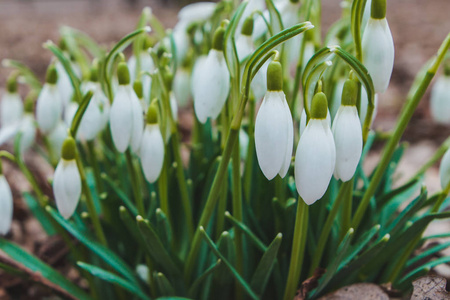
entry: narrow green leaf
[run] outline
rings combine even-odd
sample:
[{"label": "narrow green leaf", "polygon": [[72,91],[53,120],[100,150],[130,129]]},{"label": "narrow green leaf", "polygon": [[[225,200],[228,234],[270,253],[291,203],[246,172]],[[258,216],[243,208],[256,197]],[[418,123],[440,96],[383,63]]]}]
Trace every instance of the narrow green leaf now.
[{"label": "narrow green leaf", "polygon": [[46,279],[60,287],[67,292],[77,298],[82,299],[92,299],[86,293],[77,286],[68,280],[61,274],[45,263],[33,255],[28,253],[22,249],[17,245],[3,238],[0,238],[0,249],[4,252],[10,257],[32,271],[40,273]]},{"label": "narrow green leaf", "polygon": [[282,235],[283,234],[279,233],[272,242],[267,249],[261,259],[255,271],[251,281],[250,285],[252,289],[257,295],[262,296],[267,285],[267,283],[272,272],[274,266],[277,260],[277,256],[279,248],[281,244],[282,239]]},{"label": "narrow green leaf", "polygon": [[84,231],[80,231],[70,222],[66,220],[57,212],[50,206],[46,206],[46,209],[59,224],[63,227],[72,235],[76,238],[89,249],[96,254],[109,265],[127,278],[131,282],[135,284],[138,282],[134,274],[134,273],[124,261],[112,251],[99,243],[93,238],[89,232]]},{"label": "narrow green leaf", "polygon": [[71,129],[70,127],[70,132],[73,137],[76,137],[79,126],[81,123],[82,117],[84,114],[88,106],[93,95],[93,91],[88,91],[84,97],[83,97],[79,106],[72,120]]},{"label": "narrow green leaf", "polygon": [[225,215],[226,217],[232,224],[236,229],[241,231],[247,235],[250,239],[260,250],[264,252],[267,250],[267,246],[265,246],[263,242],[244,224],[235,218],[227,211],[226,210]]},{"label": "narrow green leaf", "polygon": [[164,274],[160,272],[156,273],[154,273],[154,277],[155,281],[158,286],[160,294],[164,295],[165,296],[172,296],[176,294],[175,290],[172,285]]},{"label": "narrow green leaf", "polygon": [[118,185],[114,182],[112,180],[107,174],[103,173],[102,173],[101,177],[108,186],[113,190],[114,194],[118,196],[123,202],[126,207],[130,210],[134,217],[138,214],[137,209],[135,206],[128,197],[122,190],[118,188]]},{"label": "narrow green leaf", "polygon": [[150,299],[141,289],[139,286],[131,284],[130,282],[110,272],[93,265],[78,261],[77,264],[79,267],[87,271],[97,278],[101,279],[114,285],[119,286],[131,292],[132,294],[137,296],[142,299]]},{"label": "narrow green leaf", "polygon": [[120,205],[119,210],[120,217],[128,231],[138,243],[140,247],[145,248],[146,246],[141,234],[140,235],[139,230],[135,221],[130,215],[130,214],[126,208]]},{"label": "narrow green leaf", "polygon": [[405,201],[410,197],[410,193],[413,192],[418,189],[418,186],[420,186],[422,180],[419,178],[417,178],[397,188],[390,191],[390,192],[383,195],[377,199],[377,204],[381,207],[385,206],[386,205],[390,202],[395,200],[395,198],[400,197],[402,198],[398,201],[400,202]]},{"label": "narrow green leaf", "polygon": [[42,86],[39,79],[38,78],[31,69],[30,69],[24,64],[18,61],[9,59],[3,59],[2,61],[2,65],[7,68],[13,68],[17,69],[31,87],[37,91],[41,90]]},{"label": "narrow green leaf", "polygon": [[57,233],[51,222],[47,213],[38,202],[38,200],[33,197],[30,193],[26,192],[23,195],[24,199],[27,204],[28,207],[36,218],[40,223],[47,234],[51,236]]},{"label": "narrow green leaf", "polygon": [[156,211],[157,231],[160,238],[165,247],[168,248],[172,242],[172,232],[171,227],[169,221],[163,211],[159,208],[157,208]]},{"label": "narrow green leaf", "polygon": [[435,254],[438,252],[447,248],[450,247],[450,242],[445,242],[447,243],[442,243],[435,246],[423,252],[412,258],[406,263],[405,267],[407,268],[414,264]]},{"label": "narrow green leaf", "polygon": [[195,280],[189,289],[188,294],[190,297],[194,297],[196,295],[195,294],[200,286],[200,284],[216,271],[219,266],[221,266],[221,261],[219,258],[216,263],[211,266],[201,275]]},{"label": "narrow green leaf", "polygon": [[349,249],[349,253],[342,261],[339,267],[340,269],[347,265],[350,261],[360,253],[362,249],[364,249],[368,244],[380,230],[380,225],[377,224],[370,230],[364,233],[362,237],[357,241],[357,243]]},{"label": "narrow green leaf", "polygon": [[145,242],[147,251],[154,260],[157,263],[170,274],[176,275],[180,275],[181,273],[180,269],[176,266],[169,254],[166,250],[160,239],[151,225],[148,220],[143,219],[141,216],[137,216],[136,219],[139,230]]},{"label": "narrow green leaf", "polygon": [[441,264],[446,264],[450,263],[450,256],[446,256],[448,257],[443,257],[432,261],[425,264],[415,269],[404,276],[398,284],[401,285],[402,283],[411,281],[411,278],[418,274],[421,270],[426,269],[430,269]]},{"label": "narrow green leaf", "polygon": [[94,40],[89,36],[85,33],[76,29],[67,26],[63,26],[60,30],[60,32],[62,36],[69,35],[76,40],[77,43],[87,49],[93,57],[95,57],[99,58],[103,57],[105,53],[104,52],[99,46],[95,40]]},{"label": "narrow green leaf", "polygon": [[237,281],[243,288],[249,296],[253,299],[259,299],[259,298],[251,288],[249,285],[242,277],[237,271],[220,252],[217,247],[207,234],[202,226],[201,226],[199,230],[208,244],[208,245],[216,256],[222,260],[224,264],[229,270],[237,280]]}]

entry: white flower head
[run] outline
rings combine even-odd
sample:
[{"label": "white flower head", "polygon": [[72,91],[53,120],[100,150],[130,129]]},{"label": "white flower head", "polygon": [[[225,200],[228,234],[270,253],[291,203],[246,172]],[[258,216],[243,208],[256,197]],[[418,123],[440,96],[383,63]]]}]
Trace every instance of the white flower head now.
[{"label": "white flower head", "polygon": [[11,227],[13,212],[13,199],[11,190],[9,185],[4,175],[0,173],[0,235],[6,235],[9,231]]},{"label": "white flower head", "polygon": [[9,78],[7,85],[7,90],[5,94],[4,94],[0,103],[0,109],[1,117],[0,121],[1,127],[8,126],[20,121],[23,115],[23,111],[24,109],[22,101],[20,96],[17,91],[17,83],[15,78]]},{"label": "white flower head", "polygon": [[56,159],[59,159],[61,155],[61,149],[64,141],[67,136],[68,129],[69,127],[63,121],[59,121],[55,129],[48,134],[48,141],[51,148],[52,153],[56,156]]},{"label": "white flower head", "polygon": [[312,100],[311,117],[299,141],[295,158],[295,179],[297,191],[306,204],[310,205],[322,197],[325,193],[327,189],[335,168],[336,154],[334,139],[326,118],[328,113],[326,95],[320,92],[315,95]]},{"label": "white flower head", "polygon": [[220,113],[225,103],[229,93],[230,87],[230,76],[223,53],[223,38],[225,31],[221,26],[216,32],[214,36],[213,48],[210,50],[206,60],[199,65],[195,67],[192,80],[192,89],[195,113],[198,119],[201,123],[205,123],[208,118],[216,119]]},{"label": "white flower head", "polygon": [[361,156],[363,143],[362,136],[362,130],[356,106],[357,91],[358,91],[356,82],[353,80],[347,80],[344,85],[342,96],[342,105],[340,106],[333,122],[332,130],[336,148],[336,164],[334,174],[335,178],[344,181],[348,181],[353,177]]},{"label": "white flower head", "polygon": [[431,92],[431,99],[430,103],[431,115],[434,121],[438,123],[443,124],[450,125],[450,74],[439,77],[436,81]]},{"label": "white flower head", "polygon": [[56,84],[60,97],[61,97],[62,105],[65,106],[71,101],[73,96],[74,90],[69,76],[65,70],[63,66],[59,60],[58,59],[55,63],[55,67],[58,74],[58,78]]},{"label": "white flower head", "polygon": [[137,96],[130,84],[129,79],[129,72],[125,63],[120,63],[118,67],[119,85],[115,96],[113,102],[110,113],[110,127],[113,140],[117,150],[122,153],[130,146],[134,153],[138,151],[143,131],[143,113],[141,105]]},{"label": "white flower head", "polygon": [[383,93],[388,87],[392,72],[394,63],[394,45],[392,35],[387,21],[385,17],[386,11],[386,0],[382,0],[378,1],[372,1],[371,13],[371,17],[368,21],[363,36],[362,43],[364,63],[368,71],[372,78],[375,90],[378,93]]},{"label": "white flower head", "polygon": [[268,90],[264,98],[256,118],[255,127],[255,144],[257,157],[260,168],[267,179],[272,180],[278,173],[281,177],[285,177],[289,168],[292,156],[293,142],[293,123],[290,110],[286,100],[285,94],[282,90],[282,76],[281,63],[274,61],[269,64],[267,79]]},{"label": "white flower head", "polygon": [[81,194],[82,187],[81,183],[81,179],[75,158],[76,152],[76,146],[75,141],[72,137],[67,137],[63,144],[61,153],[62,157],[55,170],[53,184],[53,189],[57,208],[61,215],[66,219],[70,218],[73,214],[78,204]]},{"label": "white flower head", "polygon": [[241,32],[238,36],[236,40],[236,49],[238,57],[240,62],[242,62],[252,54],[254,50],[254,45],[252,37],[253,27],[253,22],[254,24],[253,18],[252,16],[248,16],[250,17],[246,18],[243,24]]},{"label": "white flower head", "polygon": [[152,105],[148,108],[147,117],[147,124],[144,131],[141,142],[140,149],[140,154],[141,164],[146,180],[151,183],[155,182],[158,178],[161,172],[163,166],[164,158],[165,146],[158,123],[157,116],[157,109]]},{"label": "white flower head", "polygon": [[190,77],[190,73],[188,69],[184,67],[180,67],[182,68],[178,68],[176,72],[174,77],[172,89],[176,99],[181,107],[186,107],[191,96],[191,89],[190,82],[191,78]]},{"label": "white flower head", "polygon": [[46,82],[43,87],[41,91],[37,100],[36,111],[36,117],[39,127],[44,134],[48,133],[55,129],[58,123],[61,118],[62,108],[62,102],[60,94],[58,89],[56,85],[56,81],[58,77],[55,66],[50,66],[47,72],[47,77]]},{"label": "white flower head", "polygon": [[32,114],[30,113],[25,113],[20,125],[19,132],[22,134],[20,144],[20,153],[24,153],[33,145],[36,135],[36,130],[34,118]]}]

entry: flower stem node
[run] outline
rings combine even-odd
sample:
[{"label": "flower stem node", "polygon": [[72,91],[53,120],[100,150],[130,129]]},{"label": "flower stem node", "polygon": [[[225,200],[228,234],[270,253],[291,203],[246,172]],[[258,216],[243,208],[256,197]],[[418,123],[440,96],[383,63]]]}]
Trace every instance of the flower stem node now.
[{"label": "flower stem node", "polygon": [[158,116],[157,109],[154,105],[150,105],[148,109],[146,118],[147,124],[157,124],[158,122]]},{"label": "flower stem node", "polygon": [[326,95],[322,92],[320,92],[315,94],[312,100],[311,107],[311,118],[314,119],[326,119],[328,111],[328,104]]},{"label": "flower stem node", "polygon": [[75,159],[76,155],[76,143],[74,139],[70,136],[64,140],[61,152],[61,157],[66,160],[71,160]]},{"label": "flower stem node", "polygon": [[126,85],[130,84],[130,75],[128,67],[126,63],[124,62],[120,62],[118,65],[117,72],[118,80],[120,85]]},{"label": "flower stem node", "polygon": [[356,106],[357,99],[358,93],[358,86],[356,81],[351,79],[347,79],[344,84],[344,86],[342,92],[341,105],[346,106]]},{"label": "flower stem node", "polygon": [[283,76],[281,63],[277,61],[273,61],[269,63],[267,71],[267,90],[270,91],[282,91],[283,87]]},{"label": "flower stem node", "polygon": [[56,84],[58,80],[58,74],[55,66],[53,64],[48,67],[46,75],[46,83],[51,84]]}]

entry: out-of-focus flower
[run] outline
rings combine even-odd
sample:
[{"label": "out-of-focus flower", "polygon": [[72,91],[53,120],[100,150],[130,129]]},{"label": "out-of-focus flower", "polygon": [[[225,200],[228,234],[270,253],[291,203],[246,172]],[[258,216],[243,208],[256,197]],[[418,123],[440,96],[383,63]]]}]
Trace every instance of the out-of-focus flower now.
[{"label": "out-of-focus flower", "polygon": [[431,107],[431,114],[434,120],[438,123],[449,125],[450,123],[450,66],[447,66],[449,70],[446,70],[447,74],[438,78],[435,83],[432,89],[431,94],[430,109]]},{"label": "out-of-focus flower", "polygon": [[58,74],[55,67],[52,64],[47,71],[46,82],[43,87],[41,91],[37,100],[36,112],[36,116],[37,122],[41,131],[45,134],[47,134],[56,128],[57,125],[61,118],[62,108],[62,102],[60,94],[58,89],[56,85]]},{"label": "out-of-focus flower", "polygon": [[440,176],[440,181],[442,189],[444,189],[449,185],[450,181],[450,149],[448,150],[447,150],[443,157],[441,161],[439,172]]},{"label": "out-of-focus flower", "polygon": [[19,94],[17,90],[17,82],[15,76],[8,79],[7,86],[7,90],[5,94],[4,94],[0,103],[1,117],[0,121],[2,128],[12,125],[20,121],[23,115],[23,104]]},{"label": "out-of-focus flower", "polygon": [[9,185],[5,177],[1,171],[0,174],[0,235],[4,235],[8,233],[11,227],[13,212],[13,199],[11,190]]}]

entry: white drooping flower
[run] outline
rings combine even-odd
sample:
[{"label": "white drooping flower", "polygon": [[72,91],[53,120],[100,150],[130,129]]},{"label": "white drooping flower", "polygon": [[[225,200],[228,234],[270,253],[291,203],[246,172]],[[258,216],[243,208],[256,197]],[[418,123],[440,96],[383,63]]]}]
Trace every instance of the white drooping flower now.
[{"label": "white drooping flower", "polygon": [[432,119],[438,123],[449,125],[450,123],[450,74],[448,75],[442,76],[437,79],[432,89],[431,94],[430,107]]},{"label": "white drooping flower", "polygon": [[25,153],[33,144],[36,136],[36,132],[35,121],[33,116],[32,113],[25,113],[20,125],[19,131],[22,135],[21,134],[20,149],[20,153]]},{"label": "white drooping flower", "polygon": [[47,72],[47,76],[46,81],[39,95],[37,100],[36,111],[36,119],[40,129],[44,134],[47,134],[56,128],[57,125],[61,118],[62,108],[62,101],[56,83],[58,77],[55,66],[50,66]]},{"label": "white drooping flower", "polygon": [[6,235],[9,231],[11,227],[13,212],[13,199],[11,190],[9,185],[4,175],[0,173],[0,235]]},{"label": "white drooping flower", "polygon": [[[145,72],[154,73],[155,69],[154,63],[147,48],[141,51],[139,55],[139,60],[140,66],[137,65],[138,62],[135,56],[131,56],[127,64],[128,64],[130,75],[130,81],[135,82],[138,78],[139,72]],[[151,88],[152,84],[152,80],[151,76],[143,75],[139,79],[142,83],[143,97],[146,102],[150,101]]]},{"label": "white drooping flower", "polygon": [[129,79],[129,72],[126,63],[120,63],[118,67],[119,86],[113,101],[110,113],[110,127],[113,141],[117,150],[122,153],[130,146],[133,151],[137,152],[139,148],[144,124],[142,107],[136,94],[130,84]]},{"label": "white drooping flower", "polygon": [[54,130],[50,132],[47,136],[49,145],[53,154],[58,161],[61,156],[61,149],[68,132],[69,127],[67,126],[65,122],[61,121],[59,121],[59,122]]},{"label": "white drooping flower", "polygon": [[17,91],[17,83],[14,77],[8,80],[8,88],[5,94],[4,94],[0,103],[0,107],[1,117],[0,122],[2,128],[13,124],[20,121],[23,115],[23,111],[24,109],[22,101],[20,96]]},{"label": "white drooping flower", "polygon": [[257,115],[255,123],[255,144],[257,157],[259,165],[263,173],[268,180],[272,179],[278,174],[283,178],[287,173],[291,162],[293,145],[293,123],[290,110],[286,100],[285,94],[282,90],[282,75],[281,64],[278,62],[271,62],[268,68],[267,83],[268,89]]},{"label": "white drooping flower", "polygon": [[307,205],[311,205],[325,194],[334,171],[336,160],[336,153],[334,139],[326,118],[328,113],[326,95],[320,92],[315,95],[312,100],[311,117],[299,141],[295,158],[295,179],[297,191]]},{"label": "white drooping flower", "polygon": [[157,109],[151,105],[148,110],[147,117],[147,122],[142,138],[140,147],[140,151],[139,155],[141,160],[141,164],[146,180],[151,183],[155,182],[158,178],[161,172],[163,166],[164,158],[165,146],[164,142],[159,126],[157,118]]},{"label": "white drooping flower", "polygon": [[195,71],[192,78],[192,92],[193,96],[195,113],[198,119],[201,123],[205,123],[208,118],[216,119],[220,113],[225,103],[229,93],[230,87],[230,76],[223,53],[223,38],[225,31],[221,26],[216,32],[214,36],[213,48],[210,50],[206,60],[199,65],[195,67]]},{"label": "white drooping flower", "polygon": [[188,69],[184,67],[180,67],[182,68],[178,68],[176,72],[174,77],[172,89],[176,99],[178,102],[179,106],[184,107],[186,107],[191,96],[190,75],[190,73]]},{"label": "white drooping flower", "polygon": [[336,148],[336,162],[334,174],[336,179],[340,179],[344,182],[348,181],[353,177],[361,156],[363,143],[362,136],[362,130],[356,106],[357,92],[358,91],[356,82],[353,80],[347,80],[345,83],[342,94],[342,104],[340,106],[333,122],[332,130]]},{"label": "white drooping flower", "polygon": [[388,87],[392,72],[394,63],[394,45],[392,35],[387,21],[385,17],[386,11],[386,0],[382,0],[378,1],[372,1],[371,16],[366,26],[363,36],[362,43],[364,64],[372,78],[375,90],[378,93],[383,93]]},{"label": "white drooping flower", "polygon": [[[300,5],[300,1],[283,0],[275,3],[275,5],[280,14],[284,29],[291,27],[301,22],[299,13]],[[287,54],[288,60],[291,65],[297,64],[300,51],[301,39],[300,37],[295,37],[285,42],[285,49]]]},{"label": "white drooping flower", "polygon": [[448,150],[447,150],[442,159],[440,165],[439,173],[440,177],[440,181],[442,189],[445,189],[448,185],[450,182],[450,149]]},{"label": "white drooping flower", "polygon": [[68,75],[63,66],[59,60],[58,59],[55,63],[55,67],[58,75],[58,78],[56,84],[59,94],[60,95],[63,107],[65,107],[72,99],[74,91],[73,87],[71,83],[69,75]]},{"label": "white drooping flower", "polygon": [[[305,109],[303,107],[302,111],[299,124],[299,134],[300,136],[303,134],[304,130],[306,127],[307,121],[307,117]],[[331,119],[329,110],[327,110],[327,114],[326,119],[328,126],[331,127]]]},{"label": "white drooping flower", "polygon": [[64,142],[62,148],[62,157],[55,170],[53,184],[53,189],[57,208],[61,215],[66,219],[70,218],[73,214],[78,204],[81,194],[82,187],[81,183],[81,179],[75,158],[76,152],[75,140],[69,136]]},{"label": "white drooping flower", "polygon": [[237,37],[236,42],[236,49],[238,58],[240,62],[242,62],[249,57],[249,55],[253,53],[254,49],[254,45],[252,37],[253,27],[253,17],[251,16],[244,20],[245,21],[242,27],[241,32]]}]

